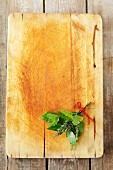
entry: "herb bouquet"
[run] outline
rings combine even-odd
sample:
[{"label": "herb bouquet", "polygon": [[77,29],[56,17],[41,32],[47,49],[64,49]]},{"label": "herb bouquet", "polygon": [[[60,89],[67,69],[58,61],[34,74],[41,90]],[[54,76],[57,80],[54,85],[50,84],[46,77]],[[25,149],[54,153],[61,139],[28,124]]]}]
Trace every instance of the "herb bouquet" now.
[{"label": "herb bouquet", "polygon": [[65,110],[60,110],[55,113],[49,111],[45,113],[42,115],[42,119],[49,123],[48,131],[49,130],[57,131],[56,132],[55,136],[58,136],[65,132],[66,133],[66,137],[67,137],[72,147],[77,145],[78,139],[82,134],[84,131],[84,125],[82,113],[85,113],[85,114],[88,118],[89,121],[89,117],[91,119],[87,113],[86,114],[85,109],[89,106],[90,103],[89,103],[83,108],[79,108],[81,109],[76,112],[73,112]]}]

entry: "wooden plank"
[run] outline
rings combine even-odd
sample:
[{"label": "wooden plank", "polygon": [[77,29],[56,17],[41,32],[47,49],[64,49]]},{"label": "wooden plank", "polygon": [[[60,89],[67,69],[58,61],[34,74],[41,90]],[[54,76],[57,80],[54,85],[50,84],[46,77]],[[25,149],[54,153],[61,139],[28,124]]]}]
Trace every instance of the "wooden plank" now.
[{"label": "wooden plank", "polygon": [[43,0],[37,0],[39,1],[35,0],[34,1],[30,0],[22,0],[24,1],[18,0],[19,1],[13,0],[8,0],[7,3],[8,10],[8,14],[16,12],[35,12],[39,13],[43,12]]},{"label": "wooden plank", "polygon": [[73,170],[78,170],[78,159],[48,159],[48,165],[49,169],[48,167],[49,170],[54,170],[52,169],[56,170],[60,169],[59,170],[61,169],[64,170],[73,169],[71,170],[75,169]]},{"label": "wooden plank", "polygon": [[[7,14],[9,14],[15,12],[43,12],[43,0],[33,1],[33,2],[30,0],[25,1],[27,0],[22,1],[20,0],[19,1],[13,0],[8,0],[7,3],[7,12],[6,10]],[[13,167],[13,168],[18,170],[19,169],[25,169],[26,170],[25,166],[26,167],[29,163],[30,165],[29,170],[32,169],[32,170],[37,169],[42,169],[42,166],[44,170],[46,168],[45,161],[44,159],[28,159],[28,161],[25,160],[27,159],[23,159],[22,162],[20,159],[8,158],[8,161],[7,168],[10,169]],[[5,87],[5,86],[6,85],[2,86]],[[19,164],[19,166],[16,165]],[[24,165],[24,168],[23,167]]]},{"label": "wooden plank", "polygon": [[[112,128],[113,112],[113,104],[112,106],[113,100],[113,87],[112,89],[113,85],[113,57],[110,57],[112,54],[107,58],[105,58],[104,61],[104,92],[105,96],[104,97],[104,120],[105,118],[104,125],[104,153],[102,161],[104,163],[102,164],[104,169],[106,170],[111,168],[112,170],[113,168],[113,135]],[[93,165],[95,166],[95,161]]]},{"label": "wooden plank", "polygon": [[[94,117],[95,121],[95,124],[93,124],[92,129],[92,131],[90,126],[89,133],[91,137],[91,134],[94,134],[94,136],[91,140],[90,138],[89,146],[89,150],[92,150],[92,156],[89,157],[93,157],[94,151],[92,148],[95,148],[95,157],[101,157],[103,153],[103,64],[102,59],[103,61],[102,50],[102,21],[99,15],[88,15],[88,13],[85,17],[82,15],[79,17],[82,21],[84,24],[88,25],[87,30],[88,35],[87,36],[87,44],[86,48],[87,56],[87,77],[90,77],[88,78],[87,87],[87,100],[91,100],[92,102],[92,108],[91,112]],[[97,84],[98,81],[98,86]],[[97,30],[96,28],[97,26]]]},{"label": "wooden plank", "polygon": [[[42,35],[40,30],[45,23],[45,19],[43,15],[27,14],[14,13],[9,16],[8,21],[8,67],[7,78],[8,76],[7,83],[7,128],[6,143],[7,153],[9,157],[33,158],[42,158],[44,154],[44,121],[40,118],[41,114],[46,110],[44,110],[45,100],[45,91],[44,87],[45,81],[45,68],[43,63],[42,54],[41,50],[43,47],[41,42],[40,44],[40,39]],[[12,145],[13,142],[16,145]]]},{"label": "wooden plank", "polygon": [[68,159],[48,159],[48,166],[49,168],[47,169],[51,170],[55,169],[53,170],[59,170],[57,169],[61,170],[59,169],[66,170],[70,169],[74,170],[72,169],[77,170],[83,170],[81,169],[86,170],[90,169],[89,168],[88,163],[86,160],[87,159],[75,159],[72,158]]},{"label": "wooden plank", "polygon": [[101,15],[103,19],[103,25],[104,29],[103,31],[104,55],[104,96],[104,154],[102,158],[96,159],[92,159],[92,170],[96,169],[98,170],[103,169],[107,170],[108,169],[113,169],[113,163],[112,144],[113,142],[112,137],[113,139],[112,122],[113,117],[112,110],[112,87],[113,82],[112,75],[112,68],[113,58],[112,60],[113,48],[112,46],[113,42],[113,37],[112,39],[113,33],[113,24],[112,20],[113,10],[113,1],[110,0],[110,1],[105,0],[105,1],[100,0],[99,3],[97,0],[95,1],[91,1],[89,0],[88,3],[88,12],[91,13],[96,13]]},{"label": "wooden plank", "polygon": [[45,0],[45,12],[50,13],[60,12],[61,13],[85,13],[86,11],[86,1],[84,0],[80,1],[76,0]]},{"label": "wooden plank", "polygon": [[[71,91],[71,69],[70,71],[71,63],[71,59],[70,55],[71,51],[70,34],[70,15],[68,14],[50,14],[52,15],[47,15],[47,25],[48,25],[46,29],[48,30],[46,34],[45,41],[47,42],[46,47],[46,55],[48,55],[46,67],[46,84],[45,88],[46,92],[46,111],[50,110],[51,111],[55,111],[59,109],[66,109],[70,110],[72,106]],[[68,141],[69,140],[65,140],[65,134],[61,136],[57,137],[54,137],[54,131],[51,131],[47,130],[47,129],[48,124],[45,128],[45,157],[57,158],[66,157],[70,157],[71,155],[70,145]],[[66,146],[67,147],[67,151],[65,151]],[[65,143],[62,145],[63,141]],[[48,38],[49,36],[49,40],[48,42]],[[51,25],[52,22],[52,27]]]},{"label": "wooden plank", "polygon": [[[87,81],[85,81],[87,78],[86,58],[86,46],[87,30],[86,28],[79,19],[79,14],[77,17],[76,14],[72,14],[71,17],[71,26],[72,34],[71,32],[72,40],[72,61],[73,65],[72,76],[72,87],[73,101],[77,103],[77,102],[81,102],[82,104],[83,105],[87,105],[84,103],[88,103],[87,98]],[[88,119],[84,118],[85,125],[85,129],[83,137],[82,136],[81,140],[79,144],[79,147],[76,148],[75,153],[76,157],[79,158],[83,158],[82,156],[84,153],[84,158],[90,157],[88,151],[89,146],[89,142],[85,143],[86,139],[87,140],[89,133],[87,133],[87,128],[88,130],[87,124],[87,120]],[[84,82],[83,84],[83,80]],[[85,145],[85,149],[84,147]]]},{"label": "wooden plank", "polygon": [[[85,13],[86,11],[86,1],[84,0],[80,0],[82,1],[75,0],[71,1],[68,0],[68,2],[64,0],[60,1],[62,0],[57,1],[59,0],[45,0],[45,12],[67,12],[67,13],[71,11],[73,12],[80,13]],[[75,160],[74,158],[71,162],[70,159],[63,159],[65,160],[61,159],[60,160],[58,159],[49,159],[49,169],[54,169],[56,167],[61,165],[59,164],[63,164],[64,160],[66,163],[65,162],[66,169],[70,169],[72,167],[73,170],[73,162],[74,164],[74,169],[84,170],[89,169],[89,160],[87,159],[75,159],[79,161],[75,161]],[[67,5],[66,9],[64,5],[66,3],[67,4],[66,7]],[[68,164],[68,162],[69,161],[72,163]],[[70,5],[69,3],[70,2]]]},{"label": "wooden plank", "polygon": [[[73,71],[73,91],[73,95],[74,93],[73,100],[76,102],[80,101],[83,104],[81,105],[86,105],[84,104],[90,101],[87,101],[87,81],[83,81],[85,82],[82,81],[87,79],[87,75],[86,58],[86,41],[87,35],[86,37],[87,31],[87,30],[85,26],[80,23],[83,23],[79,20],[79,16],[76,16],[74,13],[71,17],[72,37],[72,53]],[[79,149],[79,147],[77,147],[75,151],[76,153],[76,157],[81,157],[85,152],[84,157],[86,157],[88,156],[88,158],[90,157],[88,154],[89,142],[85,143],[86,139],[88,138],[89,132],[87,132],[89,128],[88,129],[87,123],[87,119],[83,120],[85,121],[86,126],[83,137],[81,138],[80,147],[82,149]],[[82,151],[80,152],[79,150],[80,150]],[[82,43],[82,47],[81,45]],[[85,145],[85,149],[84,147]]]},{"label": "wooden plank", "polygon": [[5,133],[6,135],[5,128],[6,121],[5,118],[5,104],[6,88],[6,1],[2,0],[0,2],[0,169],[5,169],[6,165],[6,161],[7,159],[5,151],[6,147],[5,146]]},{"label": "wooden plank", "polygon": [[[112,32],[113,25],[112,20],[113,12],[112,8],[113,10],[113,1],[111,0],[109,2],[106,0],[104,2],[101,0],[99,0],[99,3],[98,0],[94,1],[90,1],[90,0],[88,2],[88,12],[91,13],[96,13],[101,15],[103,20],[103,26],[104,30],[103,34],[104,38],[104,58],[111,57],[112,57],[113,50],[112,45],[113,41]],[[108,49],[109,47],[110,51]]]},{"label": "wooden plank", "polygon": [[20,158],[22,159],[14,158],[16,159],[11,158],[13,159],[8,159],[7,165],[8,169],[9,170],[14,170],[12,169],[17,170],[22,170],[20,169],[27,170],[41,170],[39,169],[45,170],[46,169],[45,166],[46,168],[45,161],[42,159],[24,159]]},{"label": "wooden plank", "polygon": [[[96,22],[99,23],[100,34],[97,37],[96,35],[95,42],[97,48],[97,45],[100,49],[100,54],[98,53],[100,61],[99,62],[100,64],[101,62],[100,68],[102,71],[102,65],[101,61],[102,57],[102,53],[101,49],[102,39],[101,33],[102,29],[102,25],[101,21],[98,17],[89,15],[82,15],[78,16],[78,19],[75,15],[71,15],[73,16],[72,21],[74,26],[78,27],[78,30],[74,30],[75,34],[75,35],[79,35],[78,37],[74,36],[74,33],[72,37],[73,47],[73,52],[75,57],[78,56],[78,52],[79,53],[79,57],[77,61],[76,61],[73,62],[76,63],[77,62],[77,65],[75,64],[74,79],[74,80],[78,82],[74,88],[76,93],[77,90],[78,92],[78,88],[81,87],[81,96],[80,96],[75,93],[75,100],[80,101],[82,101],[82,103],[92,101],[92,103],[97,103],[98,99],[94,99],[100,97],[98,94],[99,93],[95,94],[97,90],[95,91],[93,87],[95,83],[95,89],[96,89],[97,89],[94,79],[95,79],[96,71],[98,76],[97,78],[100,78],[102,74],[99,70],[95,69],[92,63],[93,63],[92,40],[93,40],[94,28],[96,24]],[[94,124],[90,124],[92,125],[86,127],[86,133],[85,131],[84,136],[81,140],[81,146],[80,148],[83,148],[84,152],[89,157],[93,157],[97,156],[95,154],[97,153],[97,155],[99,154],[98,152],[100,152],[98,148],[97,150],[94,143],[101,143],[99,139],[97,134],[95,142],[94,141]],[[84,52],[83,51],[81,52],[80,50],[80,46],[79,44],[81,44],[79,41],[82,41],[82,46],[83,47],[85,36],[77,34],[76,33],[81,27],[79,25],[79,18],[85,26],[86,25],[88,35],[87,36],[87,44],[86,46],[87,56],[83,57]],[[103,113],[102,106],[102,100],[99,99],[99,100],[101,103],[101,107],[98,106],[93,104],[93,107],[97,109],[99,113],[99,115],[97,114],[99,116],[95,116],[99,119],[100,112],[99,108],[101,108],[101,118]],[[92,116],[96,115],[94,108],[90,109],[90,113]],[[100,83],[101,91],[99,88],[99,91],[102,95],[102,80]],[[85,143],[85,138],[88,139],[89,137],[87,136],[91,136],[89,142]],[[103,132],[102,131],[99,138],[102,140],[102,138]],[[99,130],[96,125],[96,129],[98,135]],[[79,148],[76,149],[76,154],[81,153],[77,150]],[[76,43],[77,41],[78,45],[78,49],[76,49]],[[79,71],[80,79],[78,75],[77,70],[81,70]],[[86,79],[89,81],[84,81],[84,83],[80,80],[84,80]],[[95,62],[98,63],[98,59],[99,58],[97,58]],[[103,146],[99,147],[103,149]],[[99,41],[100,44],[98,44],[98,39]],[[82,56],[82,57],[80,57],[80,53]],[[86,98],[87,100],[85,101],[84,99]],[[79,81],[76,80],[79,78]],[[102,125],[99,126],[102,128]],[[83,30],[81,29],[81,33]],[[85,82],[87,83],[85,86]],[[85,149],[84,151],[84,147],[85,145]],[[100,122],[103,122],[103,118],[102,121]],[[87,73],[86,71],[87,69]],[[83,70],[83,74],[82,72]],[[96,152],[95,150],[96,148]]]}]

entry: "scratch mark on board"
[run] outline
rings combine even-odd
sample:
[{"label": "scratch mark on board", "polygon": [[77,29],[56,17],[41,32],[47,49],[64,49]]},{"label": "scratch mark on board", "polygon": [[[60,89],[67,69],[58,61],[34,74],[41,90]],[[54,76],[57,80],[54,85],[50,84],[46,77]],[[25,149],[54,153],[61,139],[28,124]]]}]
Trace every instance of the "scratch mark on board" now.
[{"label": "scratch mark on board", "polygon": [[94,27],[93,39],[92,43],[93,49],[93,67],[96,68],[95,59],[95,43],[96,31],[100,31],[99,30],[97,26],[96,24]]}]

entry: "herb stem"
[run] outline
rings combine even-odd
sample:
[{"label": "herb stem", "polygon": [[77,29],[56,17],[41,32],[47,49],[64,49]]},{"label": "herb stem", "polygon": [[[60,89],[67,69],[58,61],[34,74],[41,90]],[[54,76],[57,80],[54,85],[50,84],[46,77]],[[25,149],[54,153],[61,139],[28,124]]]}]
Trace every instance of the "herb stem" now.
[{"label": "herb stem", "polygon": [[[90,102],[87,104],[86,105],[84,108],[85,109],[92,103]],[[77,113],[78,115],[82,113],[82,111],[80,109]]]}]

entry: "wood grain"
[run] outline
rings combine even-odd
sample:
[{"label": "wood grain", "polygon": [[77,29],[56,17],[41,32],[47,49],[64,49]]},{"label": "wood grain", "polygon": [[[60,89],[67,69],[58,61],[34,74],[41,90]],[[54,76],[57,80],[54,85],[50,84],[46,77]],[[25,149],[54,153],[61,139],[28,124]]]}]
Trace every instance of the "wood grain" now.
[{"label": "wood grain", "polygon": [[[44,14],[14,13],[9,16],[8,21],[8,55],[7,104],[7,124],[6,147],[8,156],[13,157],[28,158],[32,157],[61,158],[76,158],[101,157],[103,150],[103,101],[102,56],[102,23],[100,17],[96,15],[91,15],[61,14]],[[66,139],[64,134],[58,137],[54,137],[54,132],[47,129],[47,123],[44,128],[44,122],[41,118],[41,116],[46,110],[54,111],[61,109],[74,110],[74,102],[80,101],[84,105],[89,102],[92,102],[93,110],[88,110],[92,112],[91,118],[95,118],[95,124],[92,122],[89,127],[86,117],[84,118],[85,126],[85,131],[76,149],[70,150],[69,142]],[[12,143],[16,144],[12,147],[11,147]],[[98,29],[94,26],[97,25]],[[86,141],[90,138],[89,142]]]},{"label": "wood grain", "polygon": [[[47,20],[48,24],[51,20],[53,23],[53,27],[49,28],[50,27],[47,28],[48,32],[48,35],[50,43],[48,43],[48,39],[46,37],[46,41],[48,45],[46,47],[49,55],[46,61],[51,61],[46,66],[46,88],[45,86],[46,94],[46,110],[55,111],[61,109],[66,109],[70,110],[72,109],[71,88],[71,59],[70,55],[71,51],[70,34],[70,15],[68,14],[51,14],[53,15],[48,15]],[[48,157],[54,158],[66,157],[66,156],[70,157],[72,154],[70,150],[70,146],[68,140],[65,140],[65,134],[62,134],[64,135],[58,137],[54,137],[55,132],[47,130],[47,125],[45,128],[45,142],[46,140],[45,147],[45,155],[48,159]],[[68,148],[66,152],[65,150],[66,146]],[[61,144],[64,143],[63,145]]]},{"label": "wood grain", "polygon": [[[95,149],[95,154],[97,157],[101,157],[103,152],[104,151],[99,148],[103,148],[103,107],[103,88],[100,89],[100,86],[104,87],[103,86],[103,76],[98,76],[100,75],[98,74],[103,75],[103,70],[102,45],[102,21],[99,15],[87,15],[86,18],[88,19],[84,20],[84,16],[83,18],[81,14],[80,16],[81,20],[85,23],[89,22],[89,24],[87,28],[87,34],[88,32],[87,39],[87,45],[86,49],[87,55],[87,77],[90,77],[87,82],[87,100],[90,100],[90,98],[93,102],[93,104],[91,112],[92,112],[92,115],[94,115],[95,123],[93,128],[92,131],[90,127],[89,132],[89,134],[95,133],[94,134],[95,145],[93,142],[92,144],[90,143]],[[100,129],[102,130],[99,135],[98,133],[98,130]],[[97,82],[98,80],[100,85],[97,86]],[[89,90],[91,87],[92,91]],[[97,109],[93,109],[94,108],[99,108]],[[100,42],[98,41],[100,38]],[[98,149],[98,153],[96,152]],[[101,105],[101,107],[98,106]],[[94,152],[93,149],[92,152]],[[90,20],[91,22],[88,21]],[[101,67],[101,72],[100,70]],[[95,83],[95,88],[94,86]],[[94,140],[89,140],[92,141]],[[100,117],[101,115],[101,119]],[[98,64],[99,63],[101,64]],[[99,122],[101,123],[98,123]]]},{"label": "wood grain", "polygon": [[6,134],[5,129],[6,125],[5,127],[6,119],[5,109],[6,89],[6,12],[5,14],[6,6],[6,1],[2,0],[0,2],[0,169],[3,169],[4,170],[6,166],[6,156],[5,149],[6,151],[5,142],[5,136]]},{"label": "wood grain", "polygon": [[[29,157],[34,158],[38,157],[39,158],[43,157],[44,153],[44,121],[40,118],[41,114],[46,110],[44,108],[45,104],[45,91],[44,87],[45,83],[45,69],[44,62],[45,58],[41,60],[42,56],[42,47],[42,43],[40,43],[40,39],[42,36],[43,32],[41,29],[45,23],[44,19],[43,14],[38,15],[32,14],[18,14],[14,13],[9,15],[8,22],[8,66],[7,83],[8,81],[7,90],[7,134],[6,139],[7,143],[7,152],[8,156],[13,157],[22,157],[20,158]],[[15,144],[12,148],[11,145],[14,142]],[[12,51],[12,46],[14,49]],[[41,88],[41,93],[39,92]],[[15,44],[14,47],[13,43]]]},{"label": "wood grain", "polygon": [[7,162],[7,164],[8,170],[22,170],[20,169],[27,170],[38,170],[43,169],[41,170],[46,170],[46,164],[45,163],[46,161],[42,159],[24,159],[20,158],[22,159],[14,158],[16,159],[12,158],[13,159],[9,158]]},{"label": "wood grain", "polygon": [[113,1],[109,1],[105,0],[104,2],[102,1],[90,1],[88,0],[88,12],[91,13],[96,13],[101,15],[103,20],[103,29],[104,55],[104,154],[102,158],[96,159],[92,159],[91,166],[92,170],[98,169],[97,170],[103,169],[107,170],[108,169],[113,169],[113,139],[112,122],[113,118],[112,103],[112,95],[113,87],[112,89],[113,79],[112,73],[113,71],[113,58],[112,60],[113,54],[113,46],[112,48],[113,40],[113,24],[112,20],[113,10]]},{"label": "wood grain", "polygon": [[78,168],[78,160],[76,159],[47,159],[49,160],[48,163],[48,169],[50,170],[54,170],[52,169],[57,170],[59,169],[60,170],[60,169],[65,170],[69,170],[67,169],[73,170],[73,169],[77,170]]},{"label": "wood grain", "polygon": [[[111,38],[112,32],[112,5],[112,1],[93,0],[88,2],[89,3],[88,8],[90,13],[97,13],[101,15],[103,19],[104,23],[104,35],[104,46],[106,46],[106,48],[104,48],[104,58],[108,57],[109,58],[104,60],[104,95],[105,113],[104,117],[106,125],[104,128],[105,132],[106,144],[105,149],[105,153],[106,159],[108,155],[107,163],[105,158],[103,161],[102,158],[98,159],[92,159],[92,169],[103,169],[112,168],[112,161],[113,163],[112,152],[112,136],[110,139],[110,136],[112,132],[111,127],[112,129],[112,123],[110,124],[111,121],[107,121],[109,116],[109,120],[112,120],[111,117],[112,114],[110,100],[111,102],[112,96],[111,94],[112,90],[112,83],[111,85],[112,71],[111,63],[112,57],[112,53],[111,51],[113,50],[112,45],[112,41],[113,39]],[[1,80],[3,80],[4,81],[0,81],[2,83],[0,87],[3,93],[1,93],[0,97],[0,101],[3,101],[4,104],[1,107],[0,118],[3,120],[1,124],[0,122],[1,127],[0,131],[2,135],[0,137],[0,167],[4,170],[6,165],[5,158],[6,158],[5,153],[5,127],[4,129],[5,123],[4,124],[5,119],[4,115],[5,113],[4,109],[5,103],[5,91],[6,71],[6,45],[7,44],[3,45],[6,40],[6,33],[5,29],[7,28],[5,17],[6,16],[7,8],[9,9],[10,7],[10,12],[17,12],[17,8],[19,13],[24,11],[21,7],[20,9],[21,3],[19,0],[17,4],[16,2],[18,1],[13,2],[8,0],[8,4],[6,6],[6,1],[0,1],[0,6],[1,6],[0,10],[1,14],[0,18],[1,20],[0,22],[5,24],[1,24],[0,27],[1,32],[0,37],[1,43],[0,45],[2,54],[2,59],[0,63],[1,65],[2,72],[0,76]],[[28,162],[31,161],[35,163],[35,166],[38,164],[39,159],[35,162],[34,159],[26,161],[24,158],[22,163],[21,160],[17,159],[15,164],[15,159],[10,159],[10,161],[8,164],[8,168],[12,162],[14,163],[12,167],[11,166],[11,170],[15,169],[17,163],[18,164],[19,162],[19,167],[18,165],[16,169],[25,169],[25,165],[27,166]],[[73,162],[75,162],[75,159],[71,159],[73,160],[69,166],[66,162],[65,165],[63,165],[65,169],[71,169],[71,167],[77,169],[81,166],[81,169],[89,169],[88,164],[88,160],[86,159],[78,159],[79,163],[80,161],[80,165],[75,167],[75,163],[73,166]],[[75,8],[76,12],[83,13],[86,5],[83,1],[76,1],[76,5]],[[53,166],[53,168],[57,168],[58,165],[60,170],[63,159],[59,161],[61,162],[60,164],[57,160],[57,159],[54,159],[54,165],[51,158],[50,160],[51,162],[48,167]],[[27,0],[26,11],[30,12],[29,11],[29,10],[33,11],[35,9],[29,6],[29,2]],[[54,5],[50,5],[52,10],[53,9],[55,5],[57,9],[57,4],[55,4]],[[29,169],[34,169],[32,165],[32,163]],[[39,0],[36,2],[36,6],[38,6]],[[12,11],[11,6],[13,6],[13,10]],[[106,134],[108,130],[109,134]],[[40,10],[38,8],[37,12]],[[55,160],[57,161],[55,165]],[[28,9],[27,6],[28,6],[30,7]],[[42,160],[42,164],[43,164],[43,160],[41,159]],[[69,159],[64,159],[65,160],[69,161],[67,160]],[[109,49],[110,46],[110,51]]]},{"label": "wood grain", "polygon": [[[31,0],[18,1],[14,0],[8,0],[6,5],[4,9],[6,11],[2,14],[5,15],[5,14],[9,15],[10,13],[17,12],[43,12],[43,2],[42,0],[34,1],[33,0],[33,4]],[[43,167],[44,170],[46,167],[45,160],[43,159],[22,159],[22,162],[20,159],[8,158],[7,163],[7,168],[12,170],[15,169],[19,170],[20,169],[26,170],[25,166],[26,167],[27,167],[29,163],[30,167],[29,165],[29,170],[39,169]],[[4,0],[3,4],[5,4],[6,3]],[[4,71],[5,77],[4,77],[5,79],[6,75]],[[6,19],[6,24],[7,22],[7,17]],[[5,25],[6,27],[7,29],[7,24]],[[3,36],[6,37],[6,34]],[[2,86],[5,87],[5,85]]]},{"label": "wood grain", "polygon": [[8,11],[7,11],[9,16],[10,13],[19,12],[33,12],[42,13],[43,11],[43,0],[37,0],[39,1],[35,0],[32,0],[34,1],[30,0],[25,1],[27,0],[20,1],[22,0],[15,1],[17,0],[8,0],[7,3]]},{"label": "wood grain", "polygon": [[[79,0],[69,1],[68,2],[64,0],[60,1],[56,0],[45,0],[45,12],[58,12],[63,11],[69,13],[67,12],[73,11],[71,12],[82,13],[86,13],[86,2],[85,0],[77,1]],[[87,159],[70,159],[72,160],[68,159],[48,159],[49,161],[49,169],[57,168],[59,165],[59,169],[62,169],[61,164],[63,164],[64,169],[72,169],[74,168],[79,170],[83,169],[81,170],[88,170],[89,168],[89,160]],[[65,9],[65,3],[67,4]],[[62,163],[65,162],[65,165]]]},{"label": "wood grain", "polygon": [[77,0],[45,0],[45,12],[50,13],[60,12],[61,13],[85,13],[86,11],[86,1],[84,0],[79,1]]}]

